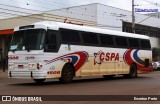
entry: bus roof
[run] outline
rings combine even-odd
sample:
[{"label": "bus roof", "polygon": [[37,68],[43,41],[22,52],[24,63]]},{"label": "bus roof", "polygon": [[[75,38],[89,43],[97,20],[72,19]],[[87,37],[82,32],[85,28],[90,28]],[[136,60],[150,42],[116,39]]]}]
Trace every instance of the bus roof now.
[{"label": "bus roof", "polygon": [[[33,24],[34,26],[34,28],[45,27],[49,29],[59,30],[59,28],[69,29],[73,30],[77,30],[81,31],[90,32],[96,33],[107,34],[119,36],[129,37],[138,38],[145,39],[149,39],[149,37],[144,35],[135,34],[131,33],[121,32],[112,30],[104,29],[97,28],[93,27],[83,26],[71,24],[57,22],[51,21],[44,21],[40,22],[37,22]],[[19,27],[17,27],[13,30],[18,31],[19,29]]]}]

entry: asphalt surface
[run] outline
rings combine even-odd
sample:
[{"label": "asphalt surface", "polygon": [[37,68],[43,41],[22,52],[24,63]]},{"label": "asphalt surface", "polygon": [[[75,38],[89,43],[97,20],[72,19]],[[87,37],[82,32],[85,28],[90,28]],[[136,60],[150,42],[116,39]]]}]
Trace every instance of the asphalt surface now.
[{"label": "asphalt surface", "polygon": [[[39,96],[48,95],[60,95],[61,97],[68,97],[68,95],[72,95],[69,99],[73,98],[74,99],[77,97],[83,97],[82,101],[63,101],[57,100],[59,101],[45,102],[36,102],[37,103],[46,104],[50,103],[53,104],[84,104],[88,103],[97,104],[110,104],[108,103],[115,104],[115,103],[122,104],[159,104],[160,102],[160,101],[127,101],[127,96],[132,96],[132,95],[136,97],[141,96],[150,96],[154,97],[155,96],[160,95],[160,71],[156,71],[146,74],[142,74],[138,75],[138,78],[132,79],[128,79],[121,77],[123,76],[118,76],[111,79],[104,79],[102,76],[79,78],[74,79],[73,83],[67,84],[62,84],[56,79],[52,79],[46,80],[43,84],[39,84],[35,83],[32,79],[9,79],[7,75],[7,72],[2,72],[0,69],[0,94],[1,96],[8,95],[14,95],[27,96],[35,95]],[[115,95],[113,97],[116,95],[122,97],[122,95],[127,95],[123,97],[126,97],[126,101],[104,101],[94,100],[95,96],[98,100],[98,97],[112,97],[111,95]],[[0,104],[3,103],[7,104],[10,103],[22,104],[22,102],[5,102],[0,102]],[[87,100],[87,96],[86,95],[93,97],[93,102],[91,98],[88,102]],[[34,104],[36,103],[35,102],[30,102],[30,104],[34,103]],[[27,102],[23,102],[24,103],[28,104]],[[62,96],[62,95],[66,95],[67,96]],[[106,95],[110,95],[110,96],[106,96]],[[160,97],[160,96],[158,96],[159,99]],[[83,98],[86,97],[86,99]],[[64,98],[62,99],[65,100]]]}]

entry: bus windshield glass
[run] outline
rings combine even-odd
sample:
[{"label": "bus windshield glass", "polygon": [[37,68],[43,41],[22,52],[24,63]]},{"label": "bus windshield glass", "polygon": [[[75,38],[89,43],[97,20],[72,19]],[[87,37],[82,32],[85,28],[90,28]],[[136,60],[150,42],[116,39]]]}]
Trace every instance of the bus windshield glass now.
[{"label": "bus windshield glass", "polygon": [[46,32],[44,29],[31,29],[27,30],[23,30],[14,32],[13,38],[11,42],[10,49],[10,51],[14,51],[29,50],[27,51],[32,50],[41,50],[43,48],[44,36]]}]

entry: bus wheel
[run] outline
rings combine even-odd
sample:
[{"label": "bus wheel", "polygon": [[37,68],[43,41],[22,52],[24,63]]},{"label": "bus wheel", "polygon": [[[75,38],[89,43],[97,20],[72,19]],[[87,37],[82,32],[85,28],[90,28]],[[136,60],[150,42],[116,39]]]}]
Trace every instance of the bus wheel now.
[{"label": "bus wheel", "polygon": [[130,67],[130,73],[126,75],[124,75],[124,77],[129,78],[136,78],[137,76],[137,68],[135,64],[132,64]]},{"label": "bus wheel", "polygon": [[74,74],[74,71],[72,70],[74,70],[72,66],[68,64],[64,65],[64,66],[62,70],[61,77],[59,80],[63,83],[68,83],[72,82]]},{"label": "bus wheel", "polygon": [[32,79],[37,83],[42,83],[47,79]]}]

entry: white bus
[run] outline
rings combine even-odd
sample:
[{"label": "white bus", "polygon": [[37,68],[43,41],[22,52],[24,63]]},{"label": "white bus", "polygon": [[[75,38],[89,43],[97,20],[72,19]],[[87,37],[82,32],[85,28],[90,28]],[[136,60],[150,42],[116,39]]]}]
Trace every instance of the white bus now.
[{"label": "white bus", "polygon": [[68,83],[72,81],[74,77],[93,76],[97,76],[101,75],[105,77],[105,78],[112,77],[116,75],[123,75],[127,77],[133,78],[137,77],[137,73],[141,73],[148,72],[152,71],[151,60],[152,62],[152,54],[150,42],[148,36],[134,34],[114,31],[110,30],[75,25],[48,21],[43,21],[31,25],[16,27],[14,30],[14,34],[10,46],[8,57],[8,74],[9,78],[25,78],[32,79],[38,83],[42,83],[45,79],[50,78],[57,78],[64,83]]}]

